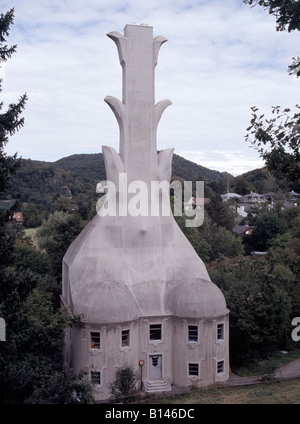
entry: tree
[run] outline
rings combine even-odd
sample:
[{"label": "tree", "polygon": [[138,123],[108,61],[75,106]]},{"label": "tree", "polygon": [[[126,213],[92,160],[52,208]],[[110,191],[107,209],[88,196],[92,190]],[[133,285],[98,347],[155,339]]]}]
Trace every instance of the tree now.
[{"label": "tree", "polygon": [[258,108],[252,107],[252,114],[251,125],[247,129],[248,133],[245,137],[246,141],[251,143],[251,146],[258,150],[261,157],[265,160],[267,166],[270,170],[278,171],[285,175],[292,181],[297,181],[300,177],[300,154],[299,150],[300,146],[300,105],[296,105],[296,110],[293,114],[289,108],[281,110],[280,106],[273,107],[272,114],[275,116],[271,119],[265,119],[264,115],[257,116]]},{"label": "tree", "polygon": [[122,368],[118,368],[116,371],[114,381],[110,385],[110,391],[113,399],[119,402],[126,403],[130,402],[131,398],[135,394],[136,390],[137,377],[136,376],[132,366],[125,366]]},{"label": "tree", "polygon": [[233,228],[235,220],[235,213],[228,202],[223,202],[221,196],[218,194],[214,194],[216,195],[210,197],[210,201],[205,207],[207,212],[209,216],[216,225],[224,227],[229,230]]},{"label": "tree", "polygon": [[[10,177],[20,165],[20,163],[15,154],[12,158],[6,155],[3,150],[9,139],[9,135],[11,136],[23,126],[24,122],[24,118],[20,116],[25,106],[27,98],[25,93],[16,104],[10,104],[7,111],[4,113],[0,114],[0,194],[4,193],[8,187]],[[0,14],[0,63],[8,60],[16,50],[17,45],[9,46],[3,44],[6,43],[6,38],[9,34],[9,27],[13,24],[14,16],[14,9],[12,9],[5,14],[6,15]],[[0,80],[0,92],[2,92],[2,80]],[[3,102],[0,102],[0,110],[2,110]]]},{"label": "tree", "polygon": [[61,276],[62,260],[67,250],[71,243],[84,227],[84,224],[78,213],[65,213],[61,211],[57,211],[49,216],[48,220],[43,223],[41,227],[37,232],[37,235],[39,246],[46,251],[50,259],[53,275],[59,279]]},{"label": "tree", "polygon": [[[293,302],[296,292],[295,276],[287,267],[285,256],[282,251],[280,255],[273,256],[256,259],[252,257],[243,257],[231,259],[221,257],[209,267],[208,271],[213,282],[218,285],[224,294],[227,306],[230,311],[230,361],[232,365],[243,365],[267,357],[277,349],[287,348],[290,341],[290,323],[294,313]],[[297,301],[299,302],[299,291],[298,289]],[[284,262],[279,266],[280,261]]]},{"label": "tree", "polygon": [[[253,117],[251,121],[251,125],[247,130],[246,141],[250,141],[251,145],[257,149],[270,170],[277,170],[288,176],[290,180],[295,181],[299,180],[300,176],[300,156],[299,152],[300,138],[300,106],[296,104],[296,111],[290,116],[291,109],[286,108],[281,111],[279,106],[273,107],[273,113],[276,118],[263,120],[264,115],[259,116],[255,113],[259,110],[255,107],[252,107]],[[286,30],[289,32],[296,30],[300,31],[300,5],[299,1],[291,0],[244,0],[244,3],[254,6],[257,5],[263,6],[271,14],[276,15],[277,31],[282,31]],[[293,58],[293,62],[289,67],[289,71],[290,75],[300,76],[300,57]]]},{"label": "tree", "polygon": [[260,250],[264,251],[268,249],[270,241],[278,235],[283,233],[286,229],[284,222],[279,218],[277,217],[275,213],[269,212],[265,212],[257,218],[253,232],[251,238],[251,240],[256,250]]},{"label": "tree", "polygon": [[269,10],[269,14],[275,15],[277,27],[276,26],[277,31],[282,31],[286,30],[289,32],[296,30],[300,30],[300,5],[299,1],[295,0],[244,0],[244,3],[253,6],[259,5],[265,7],[263,8]]},{"label": "tree", "polygon": [[[0,197],[8,189],[11,175],[15,173],[20,164],[19,160],[17,159],[16,154],[11,157],[4,152],[4,148],[8,141],[10,135],[12,135],[24,125],[24,119],[20,115],[25,106],[27,98],[26,94],[22,96],[17,104],[10,104],[7,111],[4,113],[0,113]],[[14,239],[14,234],[6,231],[6,223],[12,216],[16,205],[13,205],[6,210],[0,209],[0,266],[7,263],[9,256],[13,249]],[[10,46],[10,47],[6,45],[6,38],[9,34],[9,27],[13,24],[14,14],[14,9],[10,9],[5,15],[1,14],[0,17],[0,67],[2,62],[6,62],[16,50],[16,45]],[[2,80],[0,80],[0,94],[2,91]],[[3,107],[3,102],[0,102],[0,112]]]},{"label": "tree", "polygon": [[[22,403],[86,403],[91,401],[91,391],[86,382],[80,380],[80,376],[68,376],[63,374],[62,357],[62,344],[64,336],[64,331],[67,326],[75,325],[76,317],[71,316],[66,309],[57,307],[57,281],[47,273],[49,264],[48,259],[44,254],[34,249],[20,230],[12,223],[7,221],[12,210],[0,210],[0,273],[1,277],[0,292],[0,317],[4,319],[6,326],[6,343],[0,343],[0,404],[7,403],[13,404]],[[24,120],[20,116],[27,98],[25,94],[17,104],[10,104],[6,113],[0,114],[0,192],[1,196],[8,188],[11,176],[20,165],[20,161],[14,156],[9,158],[3,150],[8,140],[9,135],[13,135],[23,124]],[[4,15],[0,15],[0,60],[5,61],[16,51],[16,46],[8,47],[4,45],[9,28],[13,22],[14,10],[12,9]],[[0,109],[4,105],[0,102]]]}]

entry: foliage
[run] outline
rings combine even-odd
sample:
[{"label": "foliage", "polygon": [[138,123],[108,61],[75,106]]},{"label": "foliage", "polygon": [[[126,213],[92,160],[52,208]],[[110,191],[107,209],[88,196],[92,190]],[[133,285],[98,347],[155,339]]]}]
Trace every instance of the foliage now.
[{"label": "foliage", "polygon": [[[273,107],[272,113],[275,114],[275,118],[263,121],[264,114],[258,117],[255,113],[259,110],[255,107],[252,107],[253,117],[251,121],[251,126],[246,130],[251,132],[246,135],[246,140],[250,142],[259,152],[261,157],[265,160],[269,169],[277,170],[287,176],[293,181],[298,181],[300,177],[299,135],[300,113],[295,112],[292,116],[289,115],[290,109],[286,108],[281,111],[279,106]],[[296,30],[300,30],[300,5],[299,1],[291,0],[243,0],[246,4],[263,6],[271,14],[276,15],[277,31],[282,31],[286,30],[289,32]],[[300,59],[294,57],[292,63],[289,67],[289,71],[290,75],[300,76]],[[296,109],[300,108],[297,104]]]},{"label": "foliage", "polygon": [[[209,271],[211,278],[222,290],[226,299],[227,306],[230,311],[230,347],[231,363],[237,365],[244,364],[267,356],[275,350],[285,348],[290,342],[290,323],[294,313],[299,313],[300,295],[299,285],[296,283],[294,273],[285,259],[292,254],[284,249],[280,251],[281,258],[278,253],[258,259],[250,257],[245,257],[237,259],[220,258],[210,266]],[[299,258],[297,265],[299,268]]]},{"label": "foliage", "polygon": [[206,212],[205,214],[204,221],[202,226],[198,228],[190,227],[185,227],[185,217],[177,217],[175,218],[180,228],[192,245],[196,252],[205,263],[209,263],[215,260],[220,256],[223,255],[229,258],[236,257],[244,254],[244,249],[241,238],[238,237],[229,230],[222,226],[215,224]]},{"label": "foliage", "polygon": [[84,227],[84,223],[77,213],[66,213],[57,211],[49,216],[48,220],[43,222],[42,226],[37,230],[37,236],[40,247],[46,251],[51,263],[52,271],[53,275],[59,279],[61,276],[62,259],[71,243]]},{"label": "foliage", "polygon": [[259,250],[263,251],[267,250],[270,245],[270,241],[278,235],[283,234],[286,229],[285,223],[272,212],[265,212],[258,217],[255,224],[252,235],[251,240],[255,250]]},{"label": "foliage", "polygon": [[[86,403],[91,401],[91,390],[87,382],[79,380],[81,376],[74,376],[64,375],[62,367],[62,344],[66,327],[74,324],[75,319],[64,309],[59,307],[57,300],[57,281],[48,274],[50,266],[47,256],[33,247],[20,228],[13,223],[9,222],[9,218],[19,205],[13,201],[15,209],[0,210],[0,273],[1,277],[0,294],[0,317],[5,320],[6,328],[6,343],[0,343],[0,403],[16,404],[21,403]],[[27,98],[24,94],[17,104],[10,104],[6,113],[0,114],[0,192],[1,196],[8,189],[11,178],[21,163],[15,156],[9,157],[2,151],[8,140],[8,136],[13,134],[23,125],[24,121],[20,116]],[[16,46],[9,47],[4,45],[10,26],[13,22],[14,10],[12,9],[4,15],[0,15],[0,60],[5,61],[16,51]],[[0,109],[4,105],[0,102]]]},{"label": "foliage", "polygon": [[87,379],[84,373],[75,374],[71,373],[67,374],[59,371],[55,371],[51,374],[46,374],[41,378],[40,385],[36,385],[32,393],[26,400],[25,404],[93,404],[94,400],[92,393],[93,388],[91,384]]},{"label": "foliage", "polygon": [[[16,104],[10,104],[6,112],[1,114],[0,115],[0,195],[7,190],[11,174],[15,173],[19,163],[15,155],[12,157],[8,157],[3,150],[5,145],[7,144],[9,135],[11,136],[23,126],[24,122],[24,118],[20,116],[25,106],[27,98],[25,93]],[[12,9],[5,14],[0,14],[0,62],[6,62],[16,50],[17,45],[9,46],[5,45],[6,38],[9,34],[9,27],[13,24],[14,16],[14,9]],[[0,110],[2,110],[3,102],[0,102]],[[2,81],[0,79],[0,93],[2,90],[1,86]]]},{"label": "foliage", "polygon": [[131,398],[135,394],[137,378],[134,371],[132,366],[127,365],[122,368],[118,368],[116,371],[114,381],[110,385],[110,392],[113,399],[118,402],[126,403],[130,402]]},{"label": "foliage", "polygon": [[216,194],[210,197],[210,202],[205,206],[206,212],[207,210],[208,215],[214,223],[218,226],[220,226],[230,230],[233,228],[235,220],[235,213],[228,202],[223,202],[220,195]]},{"label": "foliage", "polygon": [[244,4],[254,5],[252,6],[258,5],[262,6],[266,9],[269,10],[269,14],[275,15],[276,19],[277,27],[276,26],[277,31],[282,31],[286,30],[289,32],[296,30],[300,30],[300,6],[299,1],[293,0],[244,0]]},{"label": "foliage", "polygon": [[[23,95],[17,104],[10,104],[6,112],[0,114],[0,196],[8,189],[10,181],[11,175],[15,173],[20,164],[15,154],[14,156],[9,156],[3,151],[9,139],[9,135],[11,136],[22,127],[24,123],[24,118],[20,116],[26,104],[27,96]],[[17,205],[11,205],[13,206],[6,210],[0,209],[0,266],[5,265],[8,261],[9,256],[13,249],[14,239],[14,232],[6,232],[6,223],[13,214]],[[14,9],[12,9],[5,14],[0,14],[0,63],[8,60],[16,50],[16,45],[10,46],[10,47],[6,45],[6,38],[9,34],[9,27],[13,24],[14,16]],[[0,80],[0,94],[2,91],[2,80]],[[3,107],[3,102],[0,102],[0,112]]]},{"label": "foliage", "polygon": [[[0,382],[0,395],[1,403],[60,403],[62,399],[70,398],[79,383],[74,380],[74,387],[62,371],[62,346],[64,334],[64,330],[67,326],[72,325],[73,319],[65,309],[60,308],[54,311],[50,293],[44,292],[36,288],[32,290],[30,285],[26,284],[28,288],[27,297],[23,292],[19,297],[19,302],[14,298],[8,297],[1,310],[1,316],[5,317],[7,328],[7,341],[0,346]],[[42,284],[41,277],[35,276],[34,282]],[[18,274],[18,280],[22,279],[22,275]],[[52,392],[53,399],[47,397]],[[59,392],[57,387],[61,380]],[[62,382],[67,383],[62,388]],[[89,397],[89,391],[86,396]]]},{"label": "foliage", "polygon": [[264,115],[257,116],[258,108],[252,107],[252,115],[251,126],[247,128],[248,133],[246,136],[246,141],[250,142],[253,147],[258,150],[262,158],[266,161],[267,167],[271,170],[276,170],[287,176],[290,180],[295,181],[299,180],[300,176],[300,155],[299,151],[300,141],[300,106],[296,105],[297,110],[294,114],[290,114],[290,109],[281,110],[279,106],[273,107],[272,112],[275,118],[269,119],[264,119]]},{"label": "foliage", "polygon": [[229,174],[222,172],[211,170],[195,163],[185,159],[175,154],[173,155],[172,170],[172,175],[176,177],[181,178],[186,181],[197,181],[199,180],[208,182],[209,181],[221,181],[224,177],[224,175],[229,175]]}]

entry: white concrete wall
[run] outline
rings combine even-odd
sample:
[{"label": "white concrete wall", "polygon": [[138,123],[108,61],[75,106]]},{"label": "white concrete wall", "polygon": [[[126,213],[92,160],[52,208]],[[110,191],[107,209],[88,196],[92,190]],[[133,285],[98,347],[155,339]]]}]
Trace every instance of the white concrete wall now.
[{"label": "white concrete wall", "polygon": [[[90,380],[90,371],[101,371],[101,386],[95,385],[94,395],[96,400],[104,400],[110,397],[109,385],[114,379],[117,368],[132,365],[138,377],[137,388],[140,388],[141,369],[139,365],[140,360],[144,361],[142,372],[143,380],[149,380],[150,355],[162,355],[162,378],[169,379],[172,386],[189,386],[193,384],[203,386],[219,381],[226,381],[229,376],[228,315],[215,320],[203,319],[179,318],[170,316],[142,317],[133,322],[108,325],[84,324],[79,327],[73,327],[66,332],[65,343],[65,357],[68,364],[76,373],[83,370],[87,372],[87,376]],[[162,339],[153,341],[149,339],[149,328],[150,324],[162,324]],[[92,349],[90,345],[90,332],[100,332],[101,342],[100,349]],[[198,342],[188,342],[188,325],[198,326]],[[130,347],[122,347],[122,330],[130,329]],[[189,376],[189,363],[199,363],[199,376]],[[224,323],[224,340],[217,340],[217,323]],[[217,375],[217,361],[224,360],[224,373]]]}]

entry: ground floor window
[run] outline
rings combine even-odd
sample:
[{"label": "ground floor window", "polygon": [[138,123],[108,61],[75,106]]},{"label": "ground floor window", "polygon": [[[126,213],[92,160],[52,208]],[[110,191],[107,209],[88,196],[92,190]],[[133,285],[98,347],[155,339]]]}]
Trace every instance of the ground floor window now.
[{"label": "ground floor window", "polygon": [[101,373],[98,371],[91,371],[91,380],[92,384],[100,385],[101,383]]},{"label": "ground floor window", "polygon": [[197,363],[189,363],[189,376],[199,376],[199,364]]},{"label": "ground floor window", "polygon": [[224,371],[224,361],[222,360],[223,361],[218,361],[217,364],[217,373],[223,373]]}]

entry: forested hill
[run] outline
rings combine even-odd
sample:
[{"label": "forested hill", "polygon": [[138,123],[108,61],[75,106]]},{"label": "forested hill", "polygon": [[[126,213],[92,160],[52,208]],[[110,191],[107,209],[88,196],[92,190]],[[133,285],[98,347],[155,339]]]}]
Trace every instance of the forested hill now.
[{"label": "forested hill", "polygon": [[[103,181],[106,179],[104,161],[102,153],[96,154],[76,154],[61,159],[51,164],[57,168],[76,173],[78,176],[87,177],[93,180]],[[222,180],[226,174],[226,173],[213,170],[207,168],[190,161],[178,155],[174,154],[173,157],[172,172],[172,176],[181,178],[187,181],[195,181],[200,180],[218,182]]]},{"label": "forested hill", "polygon": [[86,179],[90,179],[92,183],[106,180],[106,175],[104,163],[104,159],[102,153],[97,153],[93,154],[75,154],[58,160],[50,164],[56,168],[61,169],[65,171],[70,171],[73,175],[78,177],[82,177]]},{"label": "forested hill", "polygon": [[219,182],[224,179],[226,175],[233,178],[231,175],[225,172],[221,172],[214,170],[209,169],[188,160],[178,155],[174,154],[173,156],[172,171],[172,177],[178,177],[182,178],[186,181],[193,181],[202,180],[206,182]]},{"label": "forested hill", "polygon": [[[39,214],[46,217],[53,211],[63,207],[70,208],[84,205],[87,208],[100,197],[96,192],[96,186],[98,182],[107,180],[102,152],[96,154],[78,154],[63,158],[55,162],[48,162],[25,159],[21,159],[21,165],[16,174],[11,177],[11,185],[6,197],[18,200],[22,211],[30,205],[30,216],[33,217],[37,210]],[[177,155],[174,155],[172,172],[173,178],[181,178],[187,181],[191,181],[204,180],[206,184],[211,183],[217,184],[230,174],[227,174],[212,170],[187,160]]]}]

